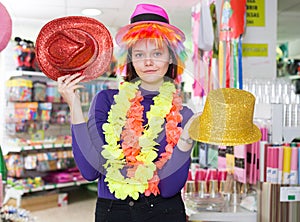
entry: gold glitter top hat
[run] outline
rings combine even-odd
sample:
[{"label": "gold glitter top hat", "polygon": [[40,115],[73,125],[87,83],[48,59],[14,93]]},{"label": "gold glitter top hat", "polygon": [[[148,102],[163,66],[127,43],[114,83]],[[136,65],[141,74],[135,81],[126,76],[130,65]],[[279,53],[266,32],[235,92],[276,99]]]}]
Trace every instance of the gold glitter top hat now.
[{"label": "gold glitter top hat", "polygon": [[253,116],[255,101],[255,97],[250,93],[243,90],[232,88],[219,88],[221,89],[212,90],[208,95],[202,114],[193,121],[190,127],[189,132],[190,137],[195,140],[198,141],[211,144],[227,146],[234,146],[244,144],[249,144],[260,140],[261,136],[261,131],[253,122]]}]

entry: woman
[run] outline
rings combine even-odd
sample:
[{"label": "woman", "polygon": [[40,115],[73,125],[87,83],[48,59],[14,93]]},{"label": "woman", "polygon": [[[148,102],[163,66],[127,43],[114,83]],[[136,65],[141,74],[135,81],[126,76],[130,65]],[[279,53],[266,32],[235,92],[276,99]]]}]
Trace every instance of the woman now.
[{"label": "woman", "polygon": [[116,36],[116,40],[121,48],[123,63],[122,69],[126,73],[125,82],[121,84],[119,90],[103,90],[96,95],[91,104],[88,122],[84,119],[78,94],[75,91],[83,87],[77,84],[85,78],[79,74],[63,76],[58,78],[58,90],[70,107],[73,150],[75,160],[84,178],[92,181],[98,179],[98,196],[95,219],[97,221],[186,221],[185,209],[180,192],[187,178],[190,162],[190,154],[193,143],[188,134],[188,128],[194,118],[191,110],[183,106],[174,84],[183,70],[186,57],[183,45],[184,35],[180,30],[173,26],[168,24],[168,17],[164,9],[154,5],[140,4],[136,8],[131,18],[131,24],[120,29]]}]

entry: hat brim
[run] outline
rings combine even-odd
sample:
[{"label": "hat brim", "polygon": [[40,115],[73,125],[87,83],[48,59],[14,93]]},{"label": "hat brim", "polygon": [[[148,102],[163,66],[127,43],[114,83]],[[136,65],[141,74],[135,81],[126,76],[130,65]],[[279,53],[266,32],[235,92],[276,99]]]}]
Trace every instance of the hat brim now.
[{"label": "hat brim", "polygon": [[10,16],[8,12],[2,3],[0,2],[0,39],[0,52],[4,49],[5,49],[8,44],[12,34],[12,21]]},{"label": "hat brim", "polygon": [[190,136],[193,140],[215,145],[228,146],[233,146],[249,144],[259,141],[261,138],[261,132],[259,128],[254,124],[252,124],[252,127],[246,130],[239,130],[233,131],[235,130],[229,131],[231,130],[217,132],[217,131],[212,132],[213,128],[212,130],[210,126],[207,126],[201,125],[201,115],[195,119],[191,124],[191,125],[189,129],[189,134]]},{"label": "hat brim", "polygon": [[113,43],[112,38],[107,28],[100,22],[91,18],[80,16],[69,16],[53,20],[43,26],[38,35],[36,42],[36,53],[39,66],[42,72],[51,79],[56,81],[58,77],[70,74],[80,73],[85,77],[83,81],[90,81],[104,74],[108,68],[111,62],[113,53]]},{"label": "hat brim", "polygon": [[157,24],[163,26],[172,30],[177,33],[177,34],[181,36],[182,40],[182,42],[185,41],[185,36],[183,32],[178,28],[174,26],[164,22],[154,21],[140,21],[142,22],[137,22],[130,24],[127,25],[119,29],[115,37],[116,42],[119,46],[122,45],[124,36],[131,28],[140,24]]}]

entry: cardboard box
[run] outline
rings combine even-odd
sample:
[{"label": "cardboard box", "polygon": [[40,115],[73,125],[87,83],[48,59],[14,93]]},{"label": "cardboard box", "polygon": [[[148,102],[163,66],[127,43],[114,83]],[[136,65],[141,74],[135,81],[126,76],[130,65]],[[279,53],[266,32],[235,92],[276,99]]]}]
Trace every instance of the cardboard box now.
[{"label": "cardboard box", "polygon": [[[30,194],[26,196],[22,196],[21,203],[21,208],[25,209],[29,211],[37,211],[55,207],[58,207],[58,199],[59,195],[58,193],[44,192],[37,194]],[[15,206],[16,208],[16,200],[14,199],[10,199],[6,205]]]},{"label": "cardboard box", "polygon": [[68,193],[60,193],[58,196],[58,205],[59,207],[68,205]]}]

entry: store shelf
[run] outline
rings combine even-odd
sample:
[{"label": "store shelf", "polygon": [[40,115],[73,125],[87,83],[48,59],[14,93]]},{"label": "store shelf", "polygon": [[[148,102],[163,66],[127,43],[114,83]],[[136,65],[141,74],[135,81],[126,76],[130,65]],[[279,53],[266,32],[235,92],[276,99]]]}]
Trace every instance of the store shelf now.
[{"label": "store shelf", "polygon": [[254,112],[254,119],[263,119],[270,120],[272,117],[272,104],[266,103],[257,103],[256,105],[255,103]]},{"label": "store shelf", "polygon": [[57,144],[51,143],[53,144],[45,144],[30,146],[10,146],[9,151],[8,153],[12,153],[24,151],[36,150],[49,149],[55,149],[68,147],[72,147],[72,145],[70,144]]},{"label": "store shelf", "polygon": [[300,75],[298,74],[296,75],[290,75],[287,77],[291,80],[293,80],[300,79]]},{"label": "store shelf", "polygon": [[220,212],[214,212],[204,211],[195,213],[193,212],[187,212],[189,216],[189,221],[193,222],[194,221],[202,221],[227,222],[242,222],[240,221],[247,222],[256,222],[257,220],[257,213],[255,212],[251,212],[239,206],[230,206],[232,207],[224,208],[224,210]]},{"label": "store shelf", "polygon": [[101,76],[95,80],[106,81],[114,81],[118,82],[121,80],[118,78],[108,77]]},{"label": "store shelf", "polygon": [[30,193],[35,192],[48,190],[62,188],[74,186],[78,186],[86,184],[92,183],[94,182],[84,180],[82,181],[76,181],[64,183],[50,184],[49,184],[42,186],[36,188],[24,189],[24,193]]},{"label": "store shelf", "polygon": [[[10,74],[12,76],[10,77],[27,76],[31,76],[44,77],[48,78],[43,72],[31,71],[16,70],[14,71]],[[114,81],[119,82],[120,80],[119,78],[115,78],[111,77],[100,76],[100,77],[94,80],[95,81]]]},{"label": "store shelf", "polygon": [[274,143],[288,143],[292,141],[293,139],[298,138],[300,137],[300,127],[292,126],[284,126],[284,111],[283,104],[280,103],[276,104],[266,104],[260,103],[255,105],[254,118],[257,119],[261,119],[268,120],[272,123],[270,124],[271,128],[271,142]]},{"label": "store shelf", "polygon": [[284,142],[292,142],[293,139],[298,138],[300,137],[300,127],[283,127],[283,138]]},{"label": "store shelf", "polygon": [[44,73],[40,72],[32,71],[30,71],[17,70],[15,71],[11,73],[10,72],[11,77],[24,76],[33,76],[46,77]]}]

